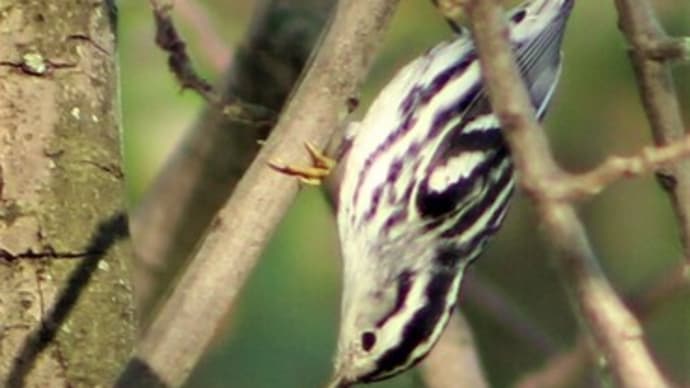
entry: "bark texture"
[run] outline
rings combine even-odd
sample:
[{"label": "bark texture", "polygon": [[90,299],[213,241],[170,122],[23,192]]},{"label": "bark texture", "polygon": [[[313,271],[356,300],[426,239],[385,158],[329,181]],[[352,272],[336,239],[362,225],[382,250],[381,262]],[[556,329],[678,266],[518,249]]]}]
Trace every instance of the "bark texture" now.
[{"label": "bark texture", "polygon": [[113,380],[132,348],[135,330],[129,270],[131,255],[123,206],[124,185],[121,163],[115,51],[115,5],[107,1],[45,0],[0,1],[0,158],[0,387],[91,387],[107,385]]}]

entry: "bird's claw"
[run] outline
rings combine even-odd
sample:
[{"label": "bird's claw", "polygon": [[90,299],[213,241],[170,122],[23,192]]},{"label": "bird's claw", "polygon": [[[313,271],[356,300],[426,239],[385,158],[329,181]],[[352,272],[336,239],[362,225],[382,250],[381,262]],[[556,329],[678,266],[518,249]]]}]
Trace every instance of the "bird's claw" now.
[{"label": "bird's claw", "polygon": [[327,176],[329,175],[336,163],[334,159],[330,158],[317,149],[313,144],[305,141],[305,147],[312,161],[312,165],[307,167],[290,165],[276,159],[268,162],[269,166],[280,173],[298,178],[300,182],[310,185],[320,185]]}]

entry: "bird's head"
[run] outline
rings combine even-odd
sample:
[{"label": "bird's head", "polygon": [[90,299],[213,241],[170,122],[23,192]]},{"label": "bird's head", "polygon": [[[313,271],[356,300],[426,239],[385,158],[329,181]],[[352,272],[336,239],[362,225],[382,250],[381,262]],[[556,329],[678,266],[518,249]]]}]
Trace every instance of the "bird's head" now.
[{"label": "bird's head", "polygon": [[[411,249],[394,255],[367,260],[348,261],[357,264],[359,268],[345,268],[345,278],[347,293],[343,295],[341,324],[335,363],[335,380],[343,386],[353,383],[376,381],[401,373],[414,365],[428,353],[442,332],[454,307],[462,273],[456,252],[441,249],[427,254]],[[420,264],[414,267],[390,266],[384,270],[375,264],[396,262]],[[444,266],[433,266],[423,265],[430,260],[446,261]],[[417,255],[416,260],[403,260],[402,255]]]}]

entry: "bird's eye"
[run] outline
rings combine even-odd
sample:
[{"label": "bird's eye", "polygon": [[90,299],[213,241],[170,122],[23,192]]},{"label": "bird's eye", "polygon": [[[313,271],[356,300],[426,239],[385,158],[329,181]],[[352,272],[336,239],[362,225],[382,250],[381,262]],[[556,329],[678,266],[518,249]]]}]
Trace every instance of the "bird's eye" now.
[{"label": "bird's eye", "polygon": [[523,20],[526,15],[526,11],[525,10],[521,10],[512,15],[511,19],[514,23],[518,24],[519,23]]},{"label": "bird's eye", "polygon": [[363,332],[361,339],[362,347],[364,351],[369,351],[375,345],[376,339],[376,335],[372,332]]}]

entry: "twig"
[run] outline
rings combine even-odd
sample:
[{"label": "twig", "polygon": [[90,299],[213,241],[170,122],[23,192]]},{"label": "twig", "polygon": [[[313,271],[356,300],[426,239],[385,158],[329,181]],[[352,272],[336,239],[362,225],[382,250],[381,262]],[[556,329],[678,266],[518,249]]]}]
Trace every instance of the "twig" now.
[{"label": "twig", "polygon": [[[672,40],[668,37],[655,17],[653,9],[647,0],[615,0],[619,15],[619,26],[632,47],[630,58],[635,72],[642,101],[650,123],[655,143],[659,145],[665,145],[683,137],[685,131],[677,97],[669,68],[666,62],[660,60],[654,52]],[[668,192],[675,211],[679,227],[685,260],[690,264],[690,161],[684,161],[668,168],[658,174],[660,184]]]},{"label": "twig", "polygon": [[163,50],[168,53],[168,64],[171,71],[175,76],[182,89],[190,89],[196,92],[210,104],[214,106],[224,114],[236,120],[246,121],[250,123],[256,121],[256,116],[261,117],[271,114],[270,110],[247,102],[241,101],[231,94],[221,95],[210,83],[200,76],[194,67],[186,49],[186,44],[179,35],[170,15],[172,5],[167,3],[161,4],[156,0],[150,0],[156,27],[156,44]]},{"label": "twig", "polygon": [[638,317],[643,319],[648,317],[654,313],[656,309],[672,298],[685,292],[690,291],[690,267],[682,260],[679,264],[671,268],[661,275],[654,281],[652,286],[648,287],[643,291],[629,298],[629,304]]},{"label": "twig", "polygon": [[421,374],[427,388],[446,388],[463,387],[484,388],[489,386],[481,365],[480,359],[475,346],[470,326],[462,314],[456,312],[451,319],[443,334],[421,366]]},{"label": "twig", "polygon": [[200,76],[193,67],[189,56],[186,51],[186,45],[179,35],[174,25],[170,16],[170,11],[173,6],[167,3],[162,5],[156,0],[150,0],[156,26],[156,42],[159,47],[168,53],[168,65],[183,89],[191,89],[195,91],[208,101],[214,103],[220,103],[220,97],[215,93],[211,84]]},{"label": "twig", "polygon": [[118,387],[170,385],[179,386],[185,381],[233,305],[237,296],[268,240],[296,194],[299,185],[294,180],[277,174],[265,164],[279,155],[282,159],[294,163],[307,163],[307,158],[300,143],[307,139],[322,147],[336,128],[347,99],[355,93],[370,65],[385,28],[398,1],[394,0],[378,0],[365,2],[351,0],[339,2],[335,15],[309,70],[281,117],[279,122],[257,157],[238,184],[232,197],[220,211],[194,259],[143,337],[135,356],[117,383]]},{"label": "twig", "polygon": [[[581,376],[591,358],[585,338],[580,335],[573,350],[557,355],[547,362],[543,368],[529,373],[520,378],[515,385],[516,388],[541,388],[571,386],[571,383]],[[629,304],[640,320],[646,320],[662,305],[690,289],[690,272],[684,261],[677,266],[673,267],[657,279],[640,294],[630,298]]]},{"label": "twig", "polygon": [[201,49],[200,51],[206,58],[216,71],[220,72],[227,68],[230,64],[232,51],[223,40],[218,30],[214,28],[212,21],[205,9],[194,0],[176,0],[175,5],[176,13],[180,15],[187,24],[192,27],[198,36],[197,40]]},{"label": "twig", "polygon": [[640,324],[617,296],[599,267],[583,226],[571,204],[552,200],[543,194],[543,188],[556,177],[563,176],[551,153],[544,133],[535,119],[534,112],[513,58],[502,10],[497,0],[466,0],[465,5],[477,46],[485,83],[488,90],[492,106],[500,121],[518,171],[521,175],[520,185],[532,200],[544,225],[544,232],[555,251],[558,263],[566,279],[565,283],[578,307],[616,381],[623,387],[661,387],[668,386],[654,363],[644,342]]},{"label": "twig", "polygon": [[514,384],[514,388],[539,388],[562,387],[575,386],[574,384],[579,380],[586,369],[588,361],[591,359],[587,343],[583,337],[579,337],[573,349],[550,358],[543,368],[525,375]]},{"label": "twig", "polygon": [[555,200],[563,200],[570,201],[585,198],[597,194],[613,182],[622,178],[630,178],[665,168],[690,156],[690,136],[686,136],[665,145],[653,147],[644,147],[640,153],[629,157],[609,156],[606,161],[599,166],[585,173],[570,175],[567,179],[557,178],[554,183],[548,187],[545,194]]},{"label": "twig", "polygon": [[469,271],[464,279],[460,295],[465,301],[489,316],[491,320],[499,324],[516,338],[526,343],[529,347],[541,352],[546,356],[555,352],[558,347],[555,343],[536,322],[520,310],[516,303],[507,295],[491,283],[478,277],[475,271]]},{"label": "twig", "polygon": [[[172,279],[188,258],[215,214],[227,199],[238,181],[259,150],[258,140],[265,139],[271,127],[265,123],[271,116],[257,113],[252,119],[228,114],[215,105],[210,105],[205,108],[166,163],[131,215],[131,230],[138,261],[135,267],[136,300],[145,321],[168,279]],[[303,68],[334,1],[324,0],[304,12],[304,0],[263,0],[257,6],[244,39],[238,46],[231,66],[217,89],[223,91],[222,101],[247,101],[267,107],[269,111],[279,111]]]}]

